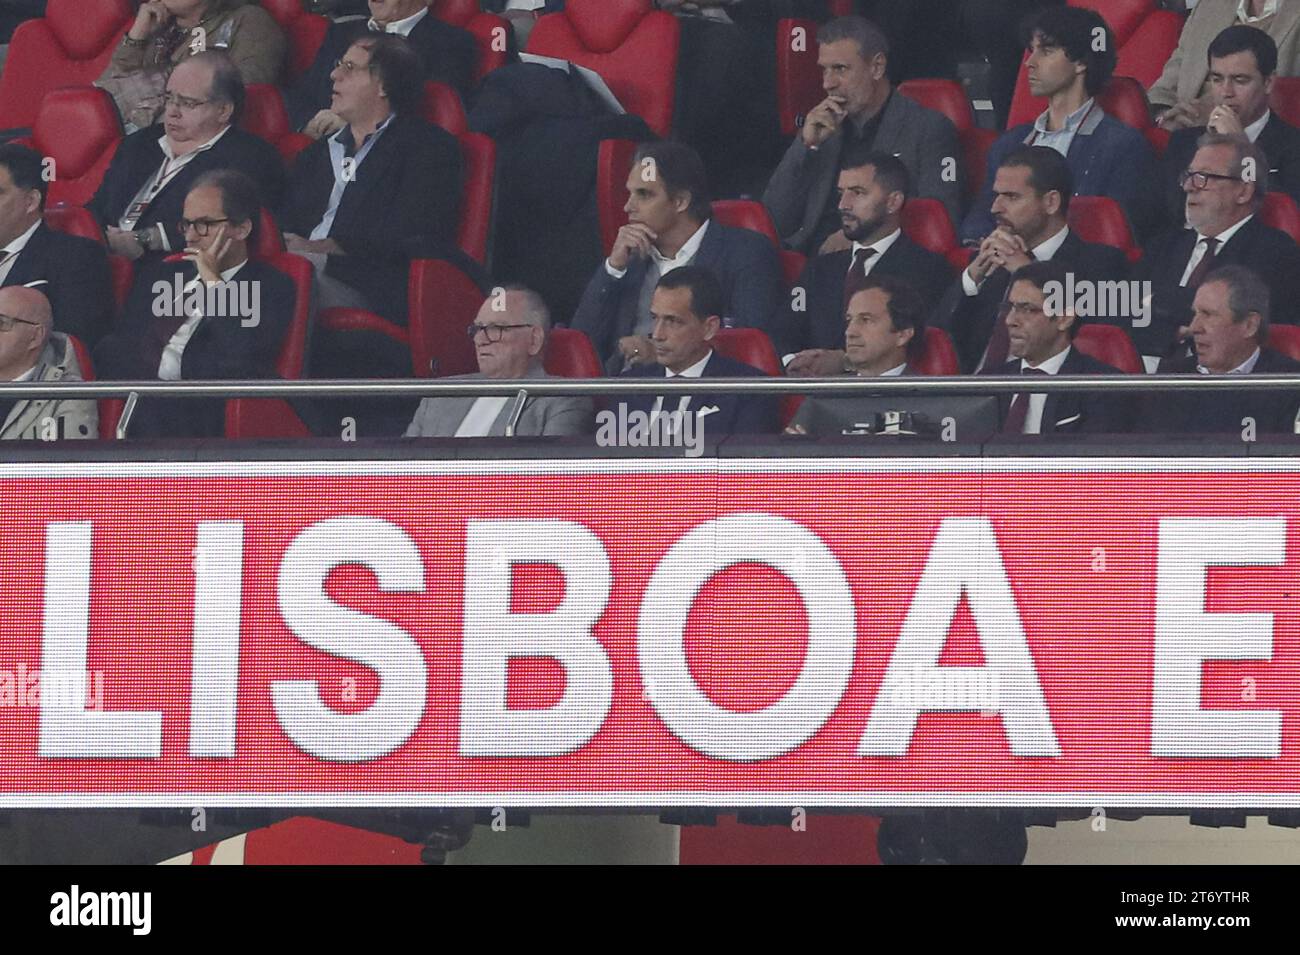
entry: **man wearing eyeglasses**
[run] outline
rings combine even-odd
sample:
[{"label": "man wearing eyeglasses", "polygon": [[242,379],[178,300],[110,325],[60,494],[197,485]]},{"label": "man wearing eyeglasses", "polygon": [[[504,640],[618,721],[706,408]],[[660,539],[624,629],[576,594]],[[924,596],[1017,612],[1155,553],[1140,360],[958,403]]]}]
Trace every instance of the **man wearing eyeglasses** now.
[{"label": "man wearing eyeglasses", "polygon": [[[480,372],[457,377],[467,380],[548,378],[542,363],[550,325],[549,310],[537,292],[513,283],[493,290],[466,331],[473,342]],[[431,397],[423,399],[405,433],[407,437],[477,437],[505,435],[513,410],[513,396],[487,397]],[[595,412],[590,398],[571,396],[551,396],[529,398],[518,417],[514,434],[530,436],[554,436],[591,434]]]},{"label": "man wearing eyeglasses", "polygon": [[[255,185],[242,173],[220,170],[201,177],[187,195],[177,230],[186,236],[183,262],[154,261],[138,274],[116,330],[96,350],[96,365],[101,377],[108,380],[158,380],[251,379],[275,377],[275,364],[295,307],[295,288],[289,278],[265,263],[249,259],[261,211]],[[129,431],[132,437],[204,437],[224,434],[224,399],[149,399],[139,403]]]},{"label": "man wearing eyeglasses", "polygon": [[1256,215],[1268,187],[1268,162],[1259,146],[1244,137],[1210,133],[1202,137],[1190,165],[1181,178],[1185,196],[1185,216],[1190,229],[1175,229],[1150,242],[1136,277],[1151,282],[1150,324],[1132,329],[1133,340],[1150,370],[1176,347],[1184,355],[1182,343],[1187,335],[1195,292],[1211,269],[1232,263],[1259,270],[1268,284],[1274,306],[1273,321],[1293,325],[1300,316],[1300,249],[1288,235],[1264,225]]},{"label": "man wearing eyeglasses", "polygon": [[[9,383],[23,381],[49,382],[82,380],[82,371],[67,335],[51,331],[53,319],[50,303],[41,292],[30,288],[17,286],[0,289],[0,382]],[[65,438],[94,438],[98,436],[98,416],[94,400],[50,398],[0,398],[0,440],[53,440]]]},{"label": "man wearing eyeglasses", "polygon": [[262,202],[270,205],[278,201],[284,185],[284,168],[278,152],[269,143],[234,126],[244,101],[245,89],[238,69],[225,52],[207,51],[189,58],[176,67],[167,81],[167,97],[162,122],[128,136],[119,144],[101,186],[87,206],[104,227],[110,251],[134,260],[147,255],[157,258],[185,247],[185,239],[176,229],[187,193],[199,176],[216,169],[232,169],[245,173],[258,185]]}]

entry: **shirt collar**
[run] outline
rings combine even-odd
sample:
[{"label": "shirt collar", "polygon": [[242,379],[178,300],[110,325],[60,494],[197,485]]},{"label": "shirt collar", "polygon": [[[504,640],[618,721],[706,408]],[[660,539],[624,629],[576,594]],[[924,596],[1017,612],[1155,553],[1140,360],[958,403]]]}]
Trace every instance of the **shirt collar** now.
[{"label": "shirt collar", "polygon": [[19,382],[31,380],[34,378],[37,369],[37,365],[34,365],[23,373],[11,380],[14,382]]},{"label": "shirt collar", "polygon": [[903,375],[907,367],[906,361],[904,363],[894,367],[881,373],[880,377],[894,377]]},{"label": "shirt collar", "polygon": [[405,37],[409,36],[414,27],[428,14],[430,8],[424,7],[415,14],[407,18],[389,23],[386,27],[381,28],[379,24],[372,18],[368,20],[367,26],[371,31],[384,32],[391,34],[399,34]]},{"label": "shirt collar", "polygon": [[1021,371],[1032,369],[1052,375],[1058,374],[1071,351],[1071,347],[1067,345],[1062,351],[1036,366],[1031,365],[1025,358],[1021,360]]},{"label": "shirt collar", "polygon": [[43,222],[40,218],[22,234],[3,247],[2,251],[8,253],[7,257],[16,255],[22,251],[28,243],[35,232]]},{"label": "shirt collar", "polygon": [[871,248],[875,249],[876,253],[874,259],[879,260],[896,242],[902,233],[901,227],[889,235],[870,244],[866,244],[855,241],[852,246],[851,261],[860,249]]},{"label": "shirt collar", "polygon": [[355,144],[352,137],[351,126],[346,124],[330,137],[330,142],[335,143],[344,148],[345,152],[350,143],[354,148],[354,154],[362,149],[369,142],[378,137],[395,118],[396,113],[390,113],[388,117],[371,133],[366,136],[361,144]]},{"label": "shirt collar", "polygon": [[1069,225],[1063,227],[1059,232],[1042,242],[1031,250],[1032,256],[1039,261],[1050,261],[1060,249],[1069,234]]},{"label": "shirt collar", "polygon": [[[179,158],[186,159],[202,151],[212,148],[232,127],[228,125],[205,143]],[[170,161],[178,158],[174,152],[170,142],[165,134],[157,141],[166,158]]]},{"label": "shirt collar", "polygon": [[1249,15],[1248,8],[1249,6],[1247,0],[1240,0],[1237,7],[1237,22],[1246,24],[1253,23],[1268,17],[1276,13],[1279,4],[1279,0],[1266,0],[1261,14],[1257,17]]},{"label": "shirt collar", "polygon": [[1048,130],[1047,125],[1050,114],[1050,109],[1046,110],[1037,117],[1034,123],[1034,128],[1039,134],[1053,135],[1065,132],[1073,132],[1078,129],[1088,111],[1093,106],[1093,98],[1088,98],[1082,105],[1066,117],[1063,129],[1059,130]]},{"label": "shirt collar", "polygon": [[1245,133],[1250,142],[1254,143],[1256,141],[1271,117],[1271,110],[1266,108],[1262,116],[1257,120],[1244,128]]},{"label": "shirt collar", "polygon": [[[1218,240],[1218,245],[1216,249],[1216,254],[1221,251],[1224,245],[1253,218],[1253,213],[1214,237]],[[1206,238],[1204,235],[1198,233],[1198,244]]]},{"label": "shirt collar", "polygon": [[711,220],[706,220],[686,241],[675,255],[671,259],[665,256],[655,247],[651,246],[651,256],[661,267],[661,274],[687,264],[694,256],[702,243],[703,238]]},{"label": "shirt collar", "polygon": [[704,369],[713,355],[713,351],[711,349],[702,359],[678,373],[674,373],[665,366],[664,371],[666,377],[699,378],[703,376]]},{"label": "shirt collar", "polygon": [[[1258,346],[1251,355],[1243,362],[1235,368],[1226,373],[1230,375],[1243,374],[1251,374],[1261,355],[1261,350]],[[1197,368],[1197,372],[1201,374],[1211,374],[1208,368],[1198,363]]]},{"label": "shirt collar", "polygon": [[247,265],[248,260],[247,258],[234,266],[221,272],[220,274],[223,281],[228,281],[232,279],[234,275]]}]

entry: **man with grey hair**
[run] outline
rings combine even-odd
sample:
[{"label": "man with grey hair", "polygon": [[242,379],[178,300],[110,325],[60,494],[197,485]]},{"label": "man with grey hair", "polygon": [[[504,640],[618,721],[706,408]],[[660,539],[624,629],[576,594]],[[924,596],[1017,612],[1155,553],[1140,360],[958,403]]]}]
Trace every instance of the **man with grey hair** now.
[{"label": "man with grey hair", "polygon": [[818,59],[826,97],[805,116],[800,134],[795,137],[762,196],[784,242],[791,248],[809,254],[838,251],[849,246],[841,230],[836,186],[843,156],[850,150],[876,150],[896,155],[908,169],[917,195],[942,200],[954,222],[959,221],[960,203],[959,145],[956,129],[944,115],[921,106],[894,90],[886,74],[889,51],[888,41],[878,27],[861,16],[832,19],[818,31]]},{"label": "man with grey hair", "polygon": [[[1211,271],[1197,289],[1189,328],[1195,354],[1168,359],[1160,364],[1158,372],[1176,374],[1235,375],[1300,372],[1299,363],[1267,347],[1270,312],[1270,289],[1253,270],[1239,265],[1225,265]],[[1295,390],[1229,392],[1196,390],[1187,392],[1155,392],[1144,396],[1141,430],[1169,433],[1295,433],[1300,396]]]},{"label": "man with grey hair", "polygon": [[1268,163],[1258,145],[1242,136],[1206,133],[1180,179],[1185,196],[1185,212],[1189,229],[1177,229],[1150,242],[1134,278],[1150,282],[1151,306],[1143,325],[1133,324],[1132,337],[1150,369],[1172,351],[1185,357],[1182,344],[1188,335],[1194,295],[1212,269],[1227,265],[1241,265],[1261,271],[1274,304],[1273,322],[1293,325],[1300,316],[1300,249],[1288,235],[1265,225],[1256,214],[1268,189]]},{"label": "man with grey hair", "polygon": [[[550,327],[550,311],[537,293],[521,285],[512,284],[493,289],[467,331],[475,346],[479,372],[456,377],[464,380],[549,378],[542,365]],[[503,436],[514,411],[513,396],[484,396],[480,397],[429,397],[422,400],[405,435],[409,437],[468,437]],[[594,425],[594,408],[589,398],[566,396],[528,398],[518,417],[514,434],[526,436],[559,436],[591,433]]]},{"label": "man with grey hair", "polygon": [[[9,383],[24,381],[46,382],[82,380],[82,370],[71,342],[66,335],[52,331],[53,318],[50,303],[41,291],[21,286],[0,288],[0,382]],[[94,438],[98,436],[98,417],[95,401],[86,399],[30,398],[0,398],[0,440],[53,440],[65,438]]]}]

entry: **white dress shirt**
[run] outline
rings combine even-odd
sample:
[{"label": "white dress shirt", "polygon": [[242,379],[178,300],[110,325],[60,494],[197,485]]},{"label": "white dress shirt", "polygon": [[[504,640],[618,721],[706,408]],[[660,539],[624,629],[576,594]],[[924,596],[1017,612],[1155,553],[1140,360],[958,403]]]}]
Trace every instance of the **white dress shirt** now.
[{"label": "white dress shirt", "polygon": [[866,244],[855,241],[852,245],[849,268],[852,269],[852,264],[859,250],[869,248],[875,249],[875,254],[866,259],[863,270],[864,277],[869,276],[875,266],[885,254],[897,241],[902,233],[900,228],[889,235],[870,244]]},{"label": "white dress shirt", "polygon": [[1061,130],[1050,131],[1047,126],[1050,115],[1050,108],[1039,115],[1034,123],[1034,136],[1030,144],[1052,148],[1064,157],[1068,155],[1070,147],[1084,119],[1094,105],[1094,100],[1090,97],[1077,109],[1067,116]]},{"label": "white dress shirt", "polygon": [[881,373],[878,377],[895,377],[903,375],[907,367],[906,361],[904,363],[890,369]]},{"label": "white dress shirt", "polygon": [[[1207,237],[1199,236],[1180,281],[1180,287],[1185,287],[1191,276],[1207,252]],[[1231,238],[1252,219],[1254,215],[1250,215],[1217,235],[1216,256],[1221,253],[1224,247]]]},{"label": "white dress shirt", "polygon": [[512,399],[508,396],[479,396],[474,402],[455,432],[455,437],[481,437],[488,436],[492,426],[501,412]]},{"label": "white dress shirt", "polygon": [[1243,24],[1252,24],[1274,15],[1277,11],[1279,4],[1279,0],[1266,0],[1259,16],[1250,16],[1249,11],[1249,5],[1248,0],[1240,0],[1237,10],[1237,22]]},{"label": "white dress shirt", "polygon": [[1261,117],[1254,122],[1244,127],[1243,131],[1251,143],[1255,143],[1271,117],[1271,110],[1266,109]]},{"label": "white dress shirt", "polygon": [[345,126],[329,137],[329,149],[335,181],[325,213],[321,221],[312,231],[308,238],[312,240],[320,240],[328,237],[348,185],[355,179],[360,166],[385,130],[395,117],[396,113],[392,114],[370,134],[364,140],[355,150],[350,168],[344,165],[346,158],[346,148],[340,138],[346,133],[351,136],[350,127]]},{"label": "white dress shirt", "polygon": [[522,11],[530,11],[540,9],[545,6],[545,0],[508,0],[505,9],[507,11],[517,10]]},{"label": "white dress shirt", "polygon": [[[174,177],[199,154],[214,147],[231,127],[227,126],[208,141],[182,156],[176,155],[166,135],[159,138],[158,144],[165,158],[154,176],[145,182],[132,201],[127,206],[118,223],[119,228],[129,231],[134,230],[147,207]],[[160,237],[162,248],[170,251],[171,247],[166,230],[161,222],[154,225]]]},{"label": "white dress shirt", "polygon": [[[650,254],[650,265],[658,270],[657,275],[661,277],[676,269],[690,264],[699,249],[711,220],[706,220],[683,244],[675,256],[670,258],[663,255],[656,247],[652,246]],[[613,268],[608,258],[604,261],[607,272],[613,278],[622,278],[627,272],[626,268],[621,270]]]},{"label": "white dress shirt", "polygon": [[[1251,355],[1239,365],[1226,373],[1230,375],[1247,374],[1251,374],[1261,355],[1261,350],[1257,347]],[[1197,370],[1198,374],[1208,375],[1212,373],[1209,369],[1198,363]]]},{"label": "white dress shirt", "polygon": [[[182,379],[182,362],[184,349],[204,316],[201,310],[196,310],[190,312],[185,321],[177,330],[164,347],[158,369],[158,379],[173,381]],[[182,293],[175,304],[181,308],[191,289],[201,284],[203,280],[198,275],[184,286]],[[246,260],[220,273],[222,282],[228,282],[247,264]]]},{"label": "white dress shirt", "polygon": [[[1025,423],[1022,430],[1023,434],[1041,434],[1042,418],[1047,398],[1046,393],[1031,393],[1028,399],[1029,403],[1027,408]],[[1021,363],[1021,371],[1027,368],[1034,368],[1039,371],[1052,375],[1057,375],[1072,349],[1068,346],[1060,352],[1036,366],[1023,359]]]},{"label": "white dress shirt", "polygon": [[[698,378],[702,377],[705,368],[714,353],[710,350],[704,357],[679,373],[674,372],[666,367],[664,369],[665,377]],[[651,411],[650,420],[652,425],[663,412],[664,395],[658,395]],[[692,397],[688,395],[680,399],[676,410],[679,418],[684,415]]]},{"label": "white dress shirt", "polygon": [[8,277],[18,256],[28,243],[34,233],[43,221],[39,219],[23,233],[11,241],[0,250],[0,284]]},{"label": "white dress shirt", "polygon": [[371,17],[368,21],[367,26],[372,31],[389,33],[408,37],[413,29],[429,12],[429,7],[422,7],[416,14],[398,21],[394,21],[381,28],[377,21]]},{"label": "white dress shirt", "polygon": [[[1065,226],[1057,233],[1030,250],[1030,257],[1037,261],[1049,261],[1053,258],[1065,241],[1069,234],[1069,227]],[[974,296],[978,294],[979,290],[992,272],[985,276],[984,280],[977,284],[970,276],[969,267],[961,273],[963,291],[966,296]]]}]

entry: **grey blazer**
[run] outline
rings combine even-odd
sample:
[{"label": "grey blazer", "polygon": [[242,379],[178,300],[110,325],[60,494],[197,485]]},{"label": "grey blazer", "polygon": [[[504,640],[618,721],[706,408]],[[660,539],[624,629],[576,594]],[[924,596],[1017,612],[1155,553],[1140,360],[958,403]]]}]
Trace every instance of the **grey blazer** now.
[{"label": "grey blazer", "polygon": [[[960,222],[961,153],[956,128],[945,115],[922,106],[895,90],[888,102],[872,147],[898,156],[911,174],[914,196],[939,199],[945,205],[954,224]],[[812,255],[818,251],[807,247],[837,183],[843,135],[837,132],[815,151],[808,149],[797,133],[762,196],[785,245]]]},{"label": "grey blazer", "polygon": [[[589,398],[573,396],[531,397],[526,402],[516,428],[516,434],[522,436],[557,436],[590,434],[594,429],[594,406]],[[472,397],[429,397],[422,400],[404,436],[410,437],[453,437],[476,399]],[[504,436],[511,408],[509,401],[497,416],[489,432],[489,436]],[[534,365],[527,372],[527,378],[551,378],[540,366]],[[482,380],[486,377],[479,372],[451,377],[446,380]]]}]

